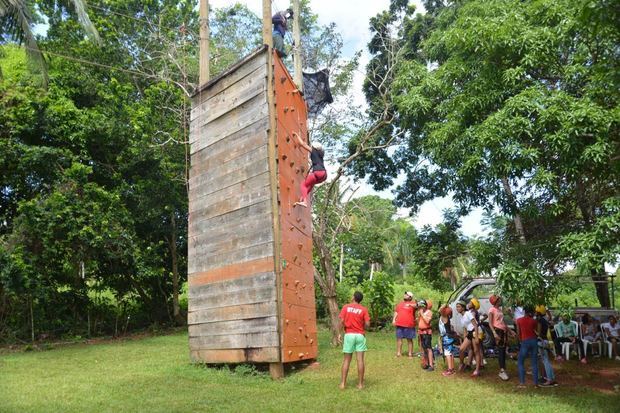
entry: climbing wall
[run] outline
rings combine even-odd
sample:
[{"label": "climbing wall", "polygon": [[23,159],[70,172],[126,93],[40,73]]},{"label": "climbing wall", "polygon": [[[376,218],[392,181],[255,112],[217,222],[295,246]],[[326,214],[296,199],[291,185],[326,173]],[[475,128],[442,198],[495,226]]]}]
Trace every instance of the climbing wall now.
[{"label": "climbing wall", "polygon": [[300,197],[300,185],[308,172],[308,153],[299,146],[292,135],[296,133],[305,139],[308,135],[307,126],[307,112],[305,103],[284,65],[280,59],[275,59],[274,70],[277,127],[278,169],[280,220],[282,251],[282,280],[283,284],[282,307],[283,327],[282,338],[283,362],[317,358],[317,334],[315,318],[315,302],[312,255],[312,226],[310,209],[293,205]]},{"label": "climbing wall", "polygon": [[299,187],[308,170],[308,154],[294,142],[292,133],[307,137],[307,116],[305,103],[282,62],[262,47],[201,88],[193,98],[190,129],[191,161],[189,187],[188,274],[189,288],[188,317],[190,354],[191,360],[209,363],[263,362],[279,365],[288,362],[317,358],[317,335],[315,317],[310,209],[292,206],[300,196]]}]

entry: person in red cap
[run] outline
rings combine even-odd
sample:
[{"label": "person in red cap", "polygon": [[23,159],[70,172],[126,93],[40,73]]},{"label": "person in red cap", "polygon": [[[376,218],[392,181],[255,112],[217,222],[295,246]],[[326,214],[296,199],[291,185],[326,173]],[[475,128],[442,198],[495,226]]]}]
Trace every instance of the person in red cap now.
[{"label": "person in red cap", "polygon": [[413,292],[406,292],[403,297],[403,301],[398,304],[395,308],[392,324],[396,327],[396,337],[397,341],[396,358],[401,356],[403,338],[407,340],[408,350],[408,357],[413,359],[413,340],[416,336],[415,325],[415,313],[417,304],[413,299]]},{"label": "person in red cap", "polygon": [[509,380],[509,377],[506,372],[506,350],[508,339],[509,330],[504,321],[504,315],[501,307],[502,303],[502,300],[500,296],[493,294],[489,299],[492,306],[488,313],[489,321],[489,326],[493,334],[498,352],[498,360],[500,368],[499,377],[505,381]]}]

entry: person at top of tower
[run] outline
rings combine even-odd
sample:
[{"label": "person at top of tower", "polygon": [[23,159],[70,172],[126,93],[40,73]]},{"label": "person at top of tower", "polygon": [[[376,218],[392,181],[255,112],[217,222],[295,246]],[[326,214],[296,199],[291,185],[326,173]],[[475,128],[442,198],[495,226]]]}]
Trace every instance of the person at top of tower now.
[{"label": "person at top of tower", "polygon": [[300,191],[301,189],[301,196],[299,201],[294,204],[307,207],[307,203],[308,195],[316,184],[324,182],[327,178],[327,172],[324,165],[324,151],[322,146],[319,142],[314,142],[310,145],[303,141],[298,133],[292,133],[300,147],[309,152],[312,164],[312,168],[305,179],[301,184]]},{"label": "person at top of tower", "polygon": [[284,58],[288,56],[284,47],[284,39],[286,32],[288,29],[288,19],[293,19],[293,11],[289,7],[289,9],[282,11],[277,12],[276,14],[272,16],[273,32],[273,47],[277,51],[279,58]]}]

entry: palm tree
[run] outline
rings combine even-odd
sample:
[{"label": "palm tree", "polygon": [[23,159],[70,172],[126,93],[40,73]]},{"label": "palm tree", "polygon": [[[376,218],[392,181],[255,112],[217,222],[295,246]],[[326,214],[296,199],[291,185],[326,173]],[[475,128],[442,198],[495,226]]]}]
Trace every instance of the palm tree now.
[{"label": "palm tree", "polygon": [[[35,1],[31,0],[0,0],[0,42],[8,40],[16,41],[25,45],[28,55],[42,70],[46,82],[47,77],[43,55],[38,46],[35,35],[32,30],[35,22],[34,19],[36,11]],[[74,11],[79,22],[88,36],[96,42],[100,41],[98,33],[91,21],[87,13],[85,0],[50,0],[54,5],[59,6],[63,5],[71,7]]]}]

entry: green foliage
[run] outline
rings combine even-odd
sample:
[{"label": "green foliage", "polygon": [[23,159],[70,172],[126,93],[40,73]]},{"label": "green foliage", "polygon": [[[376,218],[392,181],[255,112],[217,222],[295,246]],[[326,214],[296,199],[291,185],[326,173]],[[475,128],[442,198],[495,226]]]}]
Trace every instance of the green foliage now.
[{"label": "green foliage", "polygon": [[364,302],[368,307],[370,315],[371,321],[375,326],[389,319],[393,312],[394,292],[394,284],[391,277],[387,274],[379,271],[374,273],[373,279],[364,281],[362,285],[364,296]]},{"label": "green foliage", "polygon": [[[612,21],[619,13],[609,1],[538,1],[470,0],[461,2],[434,2],[425,16],[414,16],[403,2],[392,0],[389,13],[382,13],[373,20],[375,35],[369,45],[373,58],[367,68],[368,84],[380,77],[391,47],[398,44],[405,58],[388,86],[399,121],[386,130],[384,139],[401,130],[408,132],[408,140],[395,150],[385,151],[360,162],[353,168],[359,177],[369,175],[369,180],[379,189],[387,188],[401,172],[407,179],[397,188],[399,205],[416,208],[426,200],[450,194],[463,214],[475,206],[497,211],[509,219],[499,244],[478,244],[480,269],[488,273],[496,270],[520,285],[556,273],[561,266],[586,265],[593,276],[602,273],[604,264],[618,262],[616,216],[620,171],[617,139],[620,122],[617,47],[620,31]],[[365,92],[370,105],[381,104],[380,94],[369,86]],[[607,305],[604,294],[599,294],[600,302]],[[522,272],[524,280],[510,276]],[[391,31],[386,28],[389,21],[396,27]]]}]

